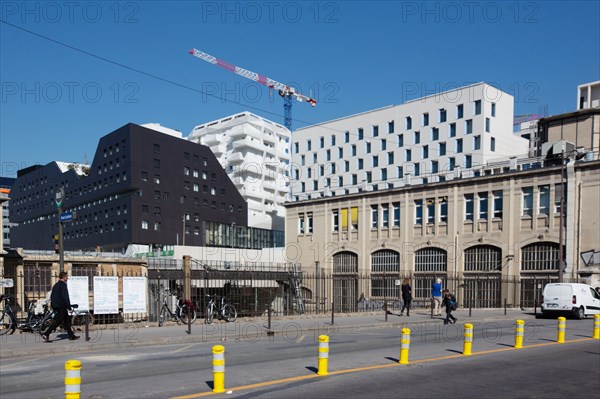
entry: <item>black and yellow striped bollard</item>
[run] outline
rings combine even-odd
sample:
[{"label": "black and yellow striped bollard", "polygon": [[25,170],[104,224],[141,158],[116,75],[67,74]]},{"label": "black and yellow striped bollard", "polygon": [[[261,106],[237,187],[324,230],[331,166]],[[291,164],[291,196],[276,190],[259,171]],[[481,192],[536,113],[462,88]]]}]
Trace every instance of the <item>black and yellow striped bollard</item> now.
[{"label": "black and yellow striped bollard", "polygon": [[213,392],[217,393],[221,393],[225,392],[225,361],[224,354],[225,350],[224,346],[220,345],[216,345],[212,347],[213,360],[212,358],[213,372]]},{"label": "black and yellow striped bollard", "polygon": [[328,374],[328,368],[329,346],[329,336],[325,335],[320,335],[318,338],[318,369],[317,374],[323,376]]},{"label": "black and yellow striped bollard", "polygon": [[564,317],[558,317],[558,322],[557,339],[557,343],[565,343],[565,338],[566,322],[566,318]]},{"label": "black and yellow striped bollard", "polygon": [[77,360],[68,360],[65,364],[65,399],[80,399],[81,389],[80,391],[81,381],[81,362]]}]

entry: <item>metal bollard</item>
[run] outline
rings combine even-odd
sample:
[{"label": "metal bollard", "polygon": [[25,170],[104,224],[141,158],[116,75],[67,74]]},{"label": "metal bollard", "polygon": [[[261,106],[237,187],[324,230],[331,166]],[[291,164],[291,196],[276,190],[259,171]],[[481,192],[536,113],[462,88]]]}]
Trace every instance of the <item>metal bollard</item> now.
[{"label": "metal bollard", "polygon": [[518,349],[522,348],[523,344],[524,334],[524,324],[525,324],[524,320],[516,320],[515,341],[515,345],[513,346],[517,349]]},{"label": "metal bollard", "polygon": [[318,338],[319,345],[318,346],[318,370],[317,375],[328,375],[328,368],[329,346],[329,336],[325,335],[320,335]]},{"label": "metal bollard", "polygon": [[468,323],[464,325],[464,336],[463,355],[468,356],[472,355],[473,330],[473,325],[469,323]]},{"label": "metal bollard", "polygon": [[65,399],[79,399],[81,392],[80,388],[81,382],[81,362],[77,360],[68,360],[65,364]]},{"label": "metal bollard", "polygon": [[217,393],[221,393],[225,392],[225,361],[224,354],[225,350],[224,346],[220,345],[216,345],[212,347],[213,361],[212,359],[213,371],[213,392]]},{"label": "metal bollard", "polygon": [[401,340],[400,360],[399,361],[400,364],[408,364],[409,362],[410,337],[410,329],[408,328],[403,328],[401,332],[402,333]]},{"label": "metal bollard", "polygon": [[559,317],[558,320],[558,326],[557,343],[564,343],[565,341],[566,320],[566,318],[564,317]]},{"label": "metal bollard", "polygon": [[593,338],[596,339],[600,339],[600,314],[596,314],[594,317],[594,325]]}]

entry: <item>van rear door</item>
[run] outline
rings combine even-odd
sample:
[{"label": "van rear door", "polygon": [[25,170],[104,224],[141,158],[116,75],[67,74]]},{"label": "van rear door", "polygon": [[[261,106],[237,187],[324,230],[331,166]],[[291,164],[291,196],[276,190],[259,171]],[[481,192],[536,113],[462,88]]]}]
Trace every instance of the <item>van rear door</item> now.
[{"label": "van rear door", "polygon": [[568,284],[548,284],[545,289],[544,296],[544,302],[548,310],[568,310],[572,309],[572,286]]}]

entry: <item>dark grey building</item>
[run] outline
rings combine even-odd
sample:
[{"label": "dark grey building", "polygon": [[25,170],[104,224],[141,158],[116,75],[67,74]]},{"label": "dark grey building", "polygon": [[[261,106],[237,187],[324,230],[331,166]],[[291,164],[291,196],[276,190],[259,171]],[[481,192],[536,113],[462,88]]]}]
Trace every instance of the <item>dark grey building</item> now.
[{"label": "dark grey building", "polygon": [[[58,233],[58,219],[55,193],[63,186],[65,191],[63,212],[73,212],[76,218],[63,224],[65,250],[92,250],[100,247],[104,250],[123,250],[129,244],[175,245],[265,247],[272,246],[274,232],[247,230],[247,205],[209,148],[168,134],[130,123],[101,138],[92,163],[89,169],[53,162],[43,166],[38,165],[20,170],[12,188],[10,206],[11,222],[15,223],[11,230],[11,246],[29,249],[54,249],[53,236]],[[260,237],[259,242],[247,243],[253,235]]]}]

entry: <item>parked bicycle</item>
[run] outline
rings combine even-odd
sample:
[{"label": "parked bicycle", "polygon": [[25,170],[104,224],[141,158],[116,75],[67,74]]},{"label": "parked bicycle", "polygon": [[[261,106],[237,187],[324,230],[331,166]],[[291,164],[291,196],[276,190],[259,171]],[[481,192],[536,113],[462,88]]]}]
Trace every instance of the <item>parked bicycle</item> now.
[{"label": "parked bicycle", "polygon": [[16,329],[18,324],[16,316],[12,309],[10,304],[11,298],[7,295],[0,295],[0,336],[9,333],[14,333]]},{"label": "parked bicycle", "polygon": [[158,325],[162,326],[166,319],[171,319],[180,324],[185,324],[192,323],[196,320],[197,316],[194,304],[189,300],[177,298],[174,311],[171,310],[167,302],[168,292],[164,294],[164,299],[159,316]]},{"label": "parked bicycle", "polygon": [[28,308],[27,317],[16,326],[22,331],[37,333],[46,329],[51,322],[54,313],[49,309],[48,300],[43,300],[41,299],[36,301],[31,301]]},{"label": "parked bicycle", "polygon": [[[77,308],[73,308],[72,315],[71,324],[73,327],[84,327],[87,321],[88,328],[94,324],[94,317],[92,313],[87,310],[78,310]],[[82,329],[78,328],[79,332]]]},{"label": "parked bicycle", "polygon": [[220,296],[214,295],[207,295],[208,301],[205,318],[205,324],[211,324],[215,316],[220,320],[223,320],[227,322],[234,322],[237,317],[237,312],[235,306],[229,303],[225,303],[225,298]]}]

